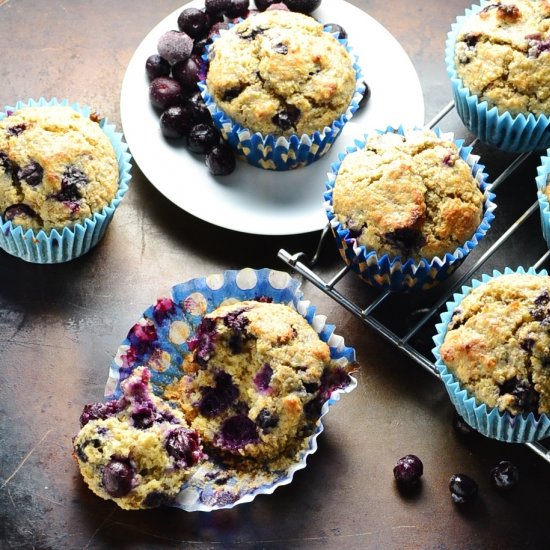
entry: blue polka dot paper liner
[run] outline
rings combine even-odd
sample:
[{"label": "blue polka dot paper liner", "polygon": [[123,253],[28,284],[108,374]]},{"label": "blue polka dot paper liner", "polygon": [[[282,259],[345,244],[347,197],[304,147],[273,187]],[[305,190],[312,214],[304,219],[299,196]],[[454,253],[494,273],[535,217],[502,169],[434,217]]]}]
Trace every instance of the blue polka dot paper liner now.
[{"label": "blue polka dot paper liner", "polygon": [[[479,164],[479,156],[471,154],[472,148],[463,145],[463,140],[454,140],[453,133],[444,133],[438,128],[434,128],[435,135],[454,142],[458,147],[460,157],[471,167],[473,176],[477,181],[484,196],[483,216],[480,225],[470,239],[451,253],[430,259],[422,258],[416,262],[412,259],[397,256],[391,257],[387,254],[381,255],[359,243],[346,226],[340,222],[334,212],[333,203],[333,193],[337,175],[344,158],[349,154],[364,148],[368,138],[368,134],[338,155],[338,161],[332,163],[325,183],[324,208],[341,257],[362,280],[379,289],[393,291],[425,291],[449,277],[462,263],[466,257],[478,244],[490,228],[496,206],[493,201],[495,196],[491,191],[483,165]],[[377,133],[396,132],[404,136],[408,130],[402,127],[396,128],[389,127],[384,130],[377,130]]]},{"label": "blue polka dot paper liner", "polygon": [[[205,103],[211,114],[214,124],[221,133],[223,137],[241,158],[245,159],[248,163],[259,168],[280,171],[284,171],[306,166],[320,158],[328,152],[346,124],[357,110],[360,102],[365,92],[365,85],[362,79],[362,72],[358,62],[358,58],[347,44],[346,39],[338,39],[352,57],[356,80],[356,88],[350,104],[345,112],[329,126],[313,134],[293,135],[286,137],[252,131],[244,127],[225,114],[223,110],[218,107],[207,88],[205,79],[198,84]],[[338,33],[332,33],[336,38]],[[205,60],[209,54],[205,54]]]},{"label": "blue polka dot paper liner", "polygon": [[[3,250],[28,262],[43,264],[63,263],[79,257],[91,250],[103,237],[112,219],[117,208],[128,189],[131,177],[131,155],[121,133],[116,132],[116,127],[103,118],[99,124],[113,146],[119,166],[119,188],[111,203],[90,217],[71,225],[59,229],[55,228],[48,231],[28,229],[4,219],[0,212],[0,246]],[[6,106],[0,114],[0,120],[17,110],[27,106],[38,107],[61,105],[70,107],[85,117],[89,117],[92,111],[89,107],[63,100],[41,98],[37,100],[19,101],[13,106]]]},{"label": "blue polka dot paper liner", "polygon": [[[160,298],[144,312],[141,318],[131,329],[119,348],[111,365],[105,391],[107,400],[121,397],[120,382],[126,379],[140,364],[148,367],[151,374],[151,382],[154,394],[162,398],[166,387],[182,376],[183,363],[190,352],[187,342],[194,334],[203,316],[221,305],[241,301],[267,298],[294,308],[301,314],[329,346],[332,359],[346,369],[355,365],[355,350],[345,345],[343,338],[334,334],[334,326],[326,323],[326,317],[316,314],[316,308],[302,298],[299,282],[287,273],[268,269],[257,270],[246,268],[196,278],[174,286],[169,297]],[[200,465],[195,473],[183,486],[173,506],[189,511],[209,511],[232,507],[252,500],[260,494],[271,494],[276,488],[290,483],[298,470],[305,468],[307,458],[317,450],[317,439],[323,430],[322,419],[332,405],[339,400],[342,393],[348,393],[356,387],[358,381],[349,374],[349,383],[333,392],[323,406],[313,434],[304,440],[292,463],[281,466],[276,460],[271,467],[262,466],[246,472],[234,469],[212,456]]]},{"label": "blue polka dot paper liner", "polygon": [[436,334],[433,338],[435,345],[432,351],[435,359],[435,365],[451,400],[457,411],[468,424],[484,436],[506,442],[515,443],[533,442],[550,436],[550,419],[547,414],[535,415],[533,413],[517,415],[513,415],[507,412],[502,412],[497,408],[490,407],[483,403],[478,402],[472,394],[462,387],[459,381],[443,362],[440,353],[440,348],[444,341],[450,321],[455,310],[459,307],[462,300],[474,289],[501,275],[516,273],[546,276],[547,272],[543,270],[538,272],[533,268],[525,269],[521,267],[514,270],[506,267],[503,272],[494,269],[492,275],[484,274],[481,279],[472,280],[469,286],[463,286],[460,292],[454,294],[452,299],[447,302],[446,311],[441,314],[440,323],[436,324]]},{"label": "blue polka dot paper liner", "polygon": [[486,0],[482,0],[480,5],[474,5],[465,11],[465,15],[458,17],[447,36],[445,52],[445,60],[447,72],[450,79],[452,92],[457,112],[462,121],[469,131],[483,142],[507,152],[521,153],[550,148],[550,119],[548,115],[542,114],[536,116],[531,113],[513,115],[507,112],[499,112],[497,107],[489,105],[487,101],[480,101],[479,97],[471,93],[457,73],[454,56],[456,40],[465,19],[478,12],[490,2]]},{"label": "blue polka dot paper liner", "polygon": [[542,232],[549,248],[550,248],[550,204],[546,191],[550,182],[550,149],[548,149],[545,156],[541,156],[541,162],[537,169],[536,186],[537,184],[537,193],[541,222]]}]

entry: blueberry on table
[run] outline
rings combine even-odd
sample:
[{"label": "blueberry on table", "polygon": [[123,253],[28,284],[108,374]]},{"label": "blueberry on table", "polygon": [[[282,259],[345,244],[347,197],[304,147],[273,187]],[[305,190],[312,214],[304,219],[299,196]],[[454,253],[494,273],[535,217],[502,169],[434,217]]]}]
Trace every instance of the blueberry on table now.
[{"label": "blueberry on table", "polygon": [[200,38],[206,35],[209,29],[209,19],[206,13],[199,9],[190,7],[183,10],[179,15],[177,21],[179,30],[186,33],[189,36],[194,39]]},{"label": "blueberry on table", "polygon": [[501,461],[490,470],[490,478],[493,486],[502,491],[508,491],[514,488],[519,482],[519,471],[516,465],[509,461],[504,460]]},{"label": "blueberry on table", "polygon": [[417,484],[423,474],[423,462],[415,455],[409,454],[399,459],[393,470],[394,476],[397,482],[404,485],[409,486]]},{"label": "blueberry on table", "polygon": [[145,66],[147,76],[151,80],[162,76],[166,77],[170,75],[171,67],[168,61],[163,58],[157,54],[153,54],[147,58]]},{"label": "blueberry on table", "polygon": [[473,502],[477,496],[478,492],[478,485],[472,478],[464,474],[459,473],[454,475],[450,478],[449,487],[453,502],[457,504],[467,504]]},{"label": "blueberry on table", "polygon": [[302,13],[309,14],[320,6],[322,0],[284,0],[284,2],[288,7],[292,11],[300,12]]},{"label": "blueberry on table", "polygon": [[217,176],[221,176],[228,175],[233,172],[236,166],[236,161],[235,156],[230,146],[225,143],[220,143],[219,145],[215,145],[207,154],[205,162],[208,169],[211,174]]}]

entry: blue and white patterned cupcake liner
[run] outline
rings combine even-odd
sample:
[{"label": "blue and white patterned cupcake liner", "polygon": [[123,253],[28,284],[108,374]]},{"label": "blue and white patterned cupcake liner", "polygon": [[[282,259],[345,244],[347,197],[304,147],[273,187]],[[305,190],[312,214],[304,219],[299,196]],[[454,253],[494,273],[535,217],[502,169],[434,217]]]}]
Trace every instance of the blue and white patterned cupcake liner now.
[{"label": "blue and white patterned cupcake liner", "polygon": [[467,87],[463,83],[456,70],[454,55],[457,36],[465,19],[478,12],[490,2],[486,0],[482,0],[480,5],[474,5],[465,11],[465,15],[458,17],[447,36],[445,52],[445,60],[447,72],[451,82],[451,86],[457,112],[468,130],[483,142],[505,151],[520,153],[550,148],[550,118],[546,115],[523,114],[513,115],[507,112],[499,113],[498,108],[490,105],[485,101],[480,101],[477,95],[472,95]]},{"label": "blue and white patterned cupcake liner", "polygon": [[[0,214],[0,248],[11,254],[29,262],[44,264],[62,263],[80,257],[91,249],[100,241],[113,217],[115,211],[127,190],[130,181],[131,157],[126,143],[122,141],[122,134],[115,131],[115,126],[103,119],[99,124],[113,146],[119,166],[119,189],[110,204],[92,216],[76,223],[59,229],[55,228],[47,232],[43,230],[35,231],[2,219]],[[86,117],[90,117],[91,109],[78,103],[69,103],[67,99],[59,101],[55,98],[48,100],[41,98],[37,101],[30,99],[26,102],[18,101],[14,107],[6,106],[0,116],[0,120],[17,110],[27,106],[50,106],[61,105],[68,106]]]},{"label": "blue and white patterned cupcake liner", "polygon": [[[329,126],[312,134],[284,136],[267,135],[252,131],[244,127],[226,115],[224,111],[219,108],[208,91],[205,79],[198,84],[202,96],[211,114],[214,123],[224,138],[236,152],[250,164],[263,169],[283,171],[307,166],[327,153],[347,122],[353,117],[365,92],[365,86],[358,58],[347,44],[347,40],[337,38],[337,33],[332,33],[345,48],[352,57],[356,83],[355,91],[350,104],[345,112]],[[209,57],[206,53],[204,59]],[[214,40],[220,37],[216,36]]]},{"label": "blue and white patterned cupcake liner", "polygon": [[[152,389],[157,396],[163,397],[165,387],[181,377],[181,366],[189,352],[187,342],[194,334],[203,316],[223,304],[266,297],[277,303],[283,303],[295,308],[309,323],[329,346],[332,359],[343,368],[355,365],[355,350],[345,346],[343,338],[334,334],[334,326],[326,323],[326,317],[317,314],[314,306],[303,300],[299,282],[287,273],[268,269],[255,270],[248,268],[237,271],[230,271],[190,280],[172,287],[170,298],[160,299],[146,310],[120,346],[111,365],[105,391],[106,398],[113,399],[121,396],[120,382],[129,376],[134,369],[142,365],[150,368]],[[305,468],[307,458],[317,450],[317,438],[323,430],[322,418],[339,398],[341,393],[348,393],[356,387],[358,381],[350,374],[348,385],[334,391],[324,404],[314,433],[306,439],[290,465],[249,471],[233,470],[214,457],[201,464],[198,470],[182,488],[174,505],[187,511],[211,511],[251,501],[259,494],[271,494],[277,487],[289,484],[298,470]]]},{"label": "blue and white patterned cupcake liner", "polygon": [[[417,262],[410,258],[392,257],[386,254],[379,256],[376,251],[367,248],[350,235],[350,231],[340,223],[334,212],[333,203],[333,192],[338,171],[346,155],[363,148],[368,138],[367,133],[362,140],[355,140],[356,146],[346,148],[345,152],[338,155],[339,160],[331,165],[331,171],[325,184],[324,207],[341,256],[346,263],[364,280],[373,286],[383,290],[398,291],[410,291],[427,290],[448,277],[459,267],[471,250],[473,250],[488,231],[494,216],[493,212],[497,205],[493,202],[495,195],[490,192],[491,185],[487,181],[487,175],[484,171],[484,166],[478,163],[479,156],[471,154],[472,148],[463,146],[463,140],[453,140],[453,133],[443,133],[437,128],[433,128],[437,136],[453,141],[458,147],[460,157],[471,167],[472,173],[484,195],[483,217],[479,226],[471,238],[451,253],[447,253],[444,257],[435,257],[430,260],[422,258]],[[407,131],[402,126],[396,129],[389,127],[385,130],[376,130],[380,134],[393,131],[405,136]]]},{"label": "blue and white patterned cupcake liner", "polygon": [[545,156],[541,156],[541,163],[537,168],[537,172],[538,174],[536,178],[537,194],[541,219],[542,232],[549,248],[550,248],[550,203],[545,191],[550,184],[550,149],[548,149]]},{"label": "blue and white patterned cupcake liner", "polygon": [[436,334],[433,338],[435,345],[432,351],[435,358],[435,365],[445,386],[451,400],[457,411],[471,427],[488,437],[507,442],[522,443],[536,441],[550,436],[550,418],[545,414],[536,416],[532,413],[517,415],[513,415],[507,412],[502,412],[497,408],[490,407],[483,403],[478,402],[467,390],[462,388],[459,381],[448,369],[441,358],[440,351],[453,313],[468,293],[478,287],[499,276],[515,273],[547,276],[547,272],[543,270],[538,272],[533,268],[525,269],[520,267],[515,270],[506,267],[502,273],[495,269],[492,275],[483,274],[481,280],[473,279],[470,286],[463,286],[460,293],[455,293],[450,301],[446,305],[447,310],[441,314],[441,322],[436,325]]}]

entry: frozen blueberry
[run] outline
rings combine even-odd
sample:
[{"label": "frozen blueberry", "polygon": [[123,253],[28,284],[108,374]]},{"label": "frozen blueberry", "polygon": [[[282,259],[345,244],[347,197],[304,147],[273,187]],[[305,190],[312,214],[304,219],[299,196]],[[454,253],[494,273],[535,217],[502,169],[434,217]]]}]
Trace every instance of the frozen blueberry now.
[{"label": "frozen blueberry", "polygon": [[279,3],[279,0],[256,0],[255,3],[257,9],[261,12],[265,11],[267,8],[274,4]]},{"label": "frozen blueberry", "polygon": [[102,483],[104,488],[108,494],[115,498],[122,497],[128,494],[132,489],[135,476],[135,470],[129,459],[124,459],[112,458],[108,464],[103,468],[102,475]]},{"label": "frozen blueberry", "polygon": [[193,41],[191,37],[184,32],[171,30],[162,34],[157,43],[157,50],[160,56],[167,60],[172,65],[179,61],[187,59],[191,54],[193,47]]},{"label": "frozen blueberry", "polygon": [[205,0],[205,10],[207,14],[217,15],[225,13],[229,9],[231,9],[232,5],[232,0]]},{"label": "frozen blueberry", "polygon": [[231,4],[229,8],[225,10],[225,15],[230,18],[246,17],[248,13],[249,5],[250,4],[249,0],[231,0],[230,4]]},{"label": "frozen blueberry", "polygon": [[493,485],[498,489],[504,491],[508,491],[516,487],[519,482],[519,471],[516,465],[509,461],[503,460],[490,469],[490,478]]},{"label": "frozen blueberry", "polygon": [[223,423],[221,429],[221,442],[222,446],[229,450],[238,450],[248,444],[257,442],[259,438],[256,424],[246,415],[240,414],[227,418]]},{"label": "frozen blueberry", "polygon": [[181,85],[174,79],[170,77],[158,77],[151,82],[149,88],[149,95],[150,103],[155,107],[164,110],[172,106],[177,105],[182,103],[184,99],[184,94]]},{"label": "frozen blueberry", "polygon": [[449,487],[451,493],[451,497],[454,503],[459,504],[467,504],[473,502],[477,496],[478,492],[478,485],[472,478],[464,474],[459,473],[454,475],[450,478]]},{"label": "frozen blueberry", "polygon": [[190,57],[185,60],[180,61],[173,65],[172,70],[172,75],[174,79],[178,81],[183,88],[193,91],[195,91],[199,80],[200,65],[197,62],[195,58]]},{"label": "frozen blueberry", "polygon": [[423,463],[416,455],[408,454],[399,459],[396,465],[393,469],[394,476],[397,482],[404,485],[409,486],[417,484],[423,474]]},{"label": "frozen blueberry", "polygon": [[187,145],[189,150],[194,153],[201,154],[206,154],[216,145],[218,145],[220,138],[218,131],[211,124],[201,123],[192,127],[187,137]]},{"label": "frozen blueberry", "polygon": [[190,7],[183,10],[179,15],[177,21],[179,30],[186,33],[189,36],[195,40],[204,36],[207,34],[209,27],[209,19],[206,13],[199,9]]},{"label": "frozen blueberry", "polygon": [[322,0],[284,0],[284,2],[288,7],[292,11],[300,12],[302,13],[309,14],[320,6]]},{"label": "frozen blueberry", "polygon": [[166,436],[165,445],[167,452],[174,460],[177,468],[184,468],[192,466],[201,458],[202,454],[200,447],[198,435],[194,430],[190,430],[182,427],[178,427],[171,430]]},{"label": "frozen blueberry", "polygon": [[19,181],[24,181],[29,185],[34,187],[42,183],[43,175],[43,168],[38,162],[32,162],[17,171],[17,177]]},{"label": "frozen blueberry", "polygon": [[212,123],[212,120],[210,112],[207,107],[202,96],[198,90],[190,97],[186,103],[190,107],[193,117],[194,123]]},{"label": "frozen blueberry", "polygon": [[233,151],[230,146],[225,143],[221,143],[215,146],[207,153],[205,161],[207,167],[210,173],[215,176],[223,176],[231,174],[234,170],[236,166],[236,160]]},{"label": "frozen blueberry", "polygon": [[160,126],[163,136],[169,139],[177,139],[189,134],[192,127],[194,124],[192,108],[187,104],[175,105],[163,111],[160,117]]},{"label": "frozen blueberry", "polygon": [[147,58],[145,66],[147,76],[152,80],[158,77],[166,77],[170,75],[171,68],[169,62],[157,54],[153,54]]}]

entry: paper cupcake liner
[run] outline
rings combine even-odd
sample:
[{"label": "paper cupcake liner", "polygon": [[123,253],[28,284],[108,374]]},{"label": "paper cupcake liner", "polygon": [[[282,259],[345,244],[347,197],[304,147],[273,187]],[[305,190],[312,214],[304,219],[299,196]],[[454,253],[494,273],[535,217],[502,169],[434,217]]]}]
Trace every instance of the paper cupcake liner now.
[{"label": "paper cupcake liner", "polygon": [[435,345],[432,351],[435,358],[435,364],[451,400],[457,411],[470,426],[485,436],[502,441],[520,443],[536,441],[550,436],[550,418],[544,413],[536,417],[533,413],[516,415],[511,414],[478,402],[467,390],[462,388],[459,381],[448,369],[441,358],[440,349],[443,342],[453,313],[467,294],[472,290],[499,276],[514,273],[537,275],[548,275],[545,270],[538,272],[533,268],[525,269],[520,267],[515,270],[506,267],[503,273],[494,270],[492,275],[483,274],[481,280],[473,279],[470,286],[463,286],[460,293],[455,293],[450,301],[446,305],[447,310],[441,314],[440,323],[436,324],[436,334],[433,338]]},{"label": "paper cupcake liner", "polygon": [[549,248],[550,248],[550,203],[545,191],[550,183],[550,150],[549,148],[545,156],[541,156],[541,163],[537,168],[537,172],[538,174],[536,178],[537,192],[541,222],[542,232]]},{"label": "paper cupcake liner", "polygon": [[[345,152],[338,155],[339,160],[331,165],[331,171],[325,184],[324,207],[341,256],[346,263],[364,280],[373,286],[383,290],[398,291],[412,291],[427,290],[448,277],[459,267],[471,250],[475,248],[488,231],[494,216],[493,212],[497,205],[493,201],[495,195],[490,192],[491,185],[487,181],[487,175],[484,171],[484,166],[478,163],[479,156],[471,154],[472,147],[463,146],[463,140],[453,140],[453,133],[443,133],[437,128],[433,128],[437,136],[453,141],[458,147],[460,157],[472,168],[472,173],[484,195],[483,217],[479,226],[470,239],[452,253],[448,253],[443,257],[435,257],[430,260],[422,258],[417,262],[410,258],[392,257],[386,254],[379,256],[377,252],[357,243],[356,239],[350,236],[350,231],[340,223],[334,212],[333,205],[333,192],[337,174],[346,155],[364,147],[368,137],[366,133],[363,140],[356,140],[356,146],[347,148]],[[385,130],[376,130],[380,134],[391,132],[396,132],[402,135],[406,135],[407,130],[402,127],[396,129],[389,127]]]},{"label": "paper cupcake liner", "polygon": [[471,94],[469,88],[465,87],[456,70],[454,58],[454,53],[457,36],[463,23],[466,18],[478,12],[490,2],[482,0],[480,5],[474,5],[466,11],[464,16],[459,16],[447,36],[445,52],[445,60],[447,72],[451,82],[451,86],[457,112],[462,121],[469,131],[483,142],[505,151],[520,153],[550,148],[550,118],[543,114],[536,116],[532,113],[513,115],[507,112],[499,114],[497,107],[490,107],[487,101],[480,101],[477,95]]},{"label": "paper cupcake liner", "polygon": [[[62,263],[78,257],[86,253],[100,241],[113,217],[115,211],[127,190],[130,181],[131,157],[129,153],[127,144],[122,141],[122,134],[115,131],[115,126],[102,119],[100,126],[111,142],[114,148],[119,168],[119,188],[112,202],[91,217],[78,222],[73,225],[58,229],[54,228],[50,231],[27,229],[10,221],[4,221],[0,214],[0,248],[11,254],[29,262],[44,264]],[[69,103],[67,99],[59,101],[55,98],[48,100],[41,98],[37,101],[30,99],[26,102],[20,101],[16,103],[14,107],[6,106],[0,116],[0,121],[11,112],[27,106],[50,106],[61,105],[68,106],[84,116],[89,117],[91,109],[78,103]]]},{"label": "paper cupcake liner", "polygon": [[[111,365],[105,391],[106,398],[113,399],[121,396],[120,384],[137,366],[144,365],[150,369],[153,392],[162,398],[165,386],[172,383],[181,376],[180,366],[189,351],[186,342],[194,333],[203,316],[223,303],[254,299],[263,296],[270,298],[275,302],[292,306],[301,314],[329,346],[332,359],[343,367],[355,363],[355,353],[353,349],[345,346],[343,338],[334,334],[334,326],[326,323],[326,317],[317,314],[314,306],[303,300],[299,282],[286,273],[267,269],[255,270],[248,268],[238,271],[230,271],[191,280],[172,287],[171,298],[173,305],[169,313],[163,313],[157,304],[149,307],[121,345]],[[305,468],[307,458],[317,450],[317,437],[323,430],[321,419],[328,411],[330,406],[340,399],[340,393],[348,393],[356,387],[357,381],[350,375],[348,386],[333,392],[323,407],[314,434],[307,438],[290,466],[267,468],[263,467],[247,473],[230,469],[214,457],[203,463],[192,477],[182,488],[173,506],[189,511],[210,511],[234,506],[254,499],[258,494],[271,494],[278,486],[290,484],[296,471]],[[144,338],[137,343],[135,336],[140,332]]]},{"label": "paper cupcake liner", "polygon": [[[309,134],[285,136],[264,135],[259,132],[254,132],[244,127],[225,114],[217,105],[208,91],[205,79],[198,83],[201,94],[210,112],[215,126],[238,155],[252,165],[264,169],[283,171],[307,166],[327,153],[347,122],[353,117],[365,92],[365,87],[357,57],[344,39],[338,39],[352,57],[356,81],[356,88],[350,104],[345,112],[329,126],[320,131]],[[338,33],[332,33],[336,38]],[[208,58],[208,52],[203,58]],[[214,40],[220,37],[216,36]]]}]

